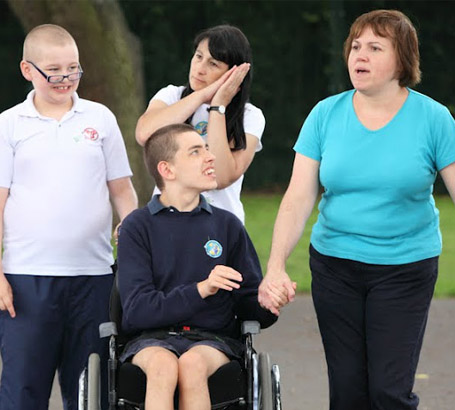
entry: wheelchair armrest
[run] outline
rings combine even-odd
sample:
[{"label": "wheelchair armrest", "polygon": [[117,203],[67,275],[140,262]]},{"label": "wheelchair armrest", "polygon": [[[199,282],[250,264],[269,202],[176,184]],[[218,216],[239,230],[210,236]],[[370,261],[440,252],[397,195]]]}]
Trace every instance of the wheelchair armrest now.
[{"label": "wheelchair armrest", "polygon": [[99,328],[100,338],[102,338],[119,335],[118,334],[117,329],[117,326],[115,322],[107,322],[99,324]]},{"label": "wheelchair armrest", "polygon": [[250,334],[252,335],[259,334],[260,332],[260,323],[257,321],[243,321],[241,325],[241,331],[242,335]]}]

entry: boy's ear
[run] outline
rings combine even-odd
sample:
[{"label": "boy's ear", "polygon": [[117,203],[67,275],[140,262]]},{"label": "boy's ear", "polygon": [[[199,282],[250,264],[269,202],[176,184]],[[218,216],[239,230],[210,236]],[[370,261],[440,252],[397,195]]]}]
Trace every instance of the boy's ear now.
[{"label": "boy's ear", "polygon": [[23,76],[26,80],[31,81],[32,81],[32,77],[30,72],[31,70],[30,64],[28,63],[24,60],[23,59],[20,63],[20,69]]},{"label": "boy's ear", "polygon": [[172,166],[173,165],[166,161],[160,161],[157,166],[157,169],[164,181],[170,181],[175,179],[175,174]]}]

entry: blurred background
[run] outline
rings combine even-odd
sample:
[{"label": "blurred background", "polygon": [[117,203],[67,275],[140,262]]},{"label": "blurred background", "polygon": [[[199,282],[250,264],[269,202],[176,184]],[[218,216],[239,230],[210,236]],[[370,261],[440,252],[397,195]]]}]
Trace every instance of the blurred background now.
[{"label": "blurred background", "polygon": [[[342,48],[350,25],[358,15],[376,8],[399,9],[408,15],[418,30],[420,42],[422,79],[416,90],[428,95],[455,111],[455,5],[454,1],[357,1],[335,0],[305,1],[271,0],[142,1],[136,0],[0,0],[0,36],[2,43],[0,50],[0,76],[1,80],[0,111],[21,102],[30,88],[19,72],[23,39],[29,29],[41,23],[53,23],[61,25],[70,31],[78,43],[84,75],[79,91],[80,96],[104,103],[115,113],[123,132],[135,173],[134,182],[143,204],[148,198],[152,185],[143,167],[141,154],[134,139],[134,129],[137,120],[156,91],[169,84],[182,85],[186,83],[194,38],[199,31],[210,26],[227,23],[238,26],[247,36],[253,49],[254,71],[251,102],[263,110],[267,123],[263,138],[264,148],[256,157],[245,178],[245,190],[282,193],[289,179],[293,157],[292,147],[304,120],[315,103],[329,95],[348,89],[350,85],[342,55]],[[435,192],[445,193],[443,186],[438,181]]]},{"label": "blurred background", "polygon": [[[24,100],[30,86],[21,76],[19,69],[25,33],[38,24],[53,23],[65,27],[77,39],[84,75],[78,93],[83,97],[104,103],[115,113],[123,133],[134,172],[134,183],[143,205],[149,198],[153,184],[143,166],[141,152],[134,138],[135,125],[151,97],[161,88],[169,84],[182,85],[186,83],[195,34],[205,28],[226,23],[238,26],[247,36],[253,49],[254,69],[251,102],[263,110],[267,122],[263,139],[264,149],[257,154],[245,177],[243,200],[247,217],[247,226],[264,268],[268,256],[274,220],[282,194],[289,180],[294,154],[292,148],[302,124],[312,107],[321,99],[351,87],[342,56],[342,48],[351,23],[361,14],[378,8],[397,9],[405,13],[416,26],[420,41],[422,81],[415,89],[443,103],[455,114],[455,1],[394,0],[386,1],[312,0],[205,0],[0,0],[0,112]],[[272,343],[266,349],[282,365],[284,380],[284,401],[290,410],[305,408],[319,409],[327,407],[326,383],[322,352],[313,311],[309,299],[299,299],[262,343]],[[453,302],[440,300],[433,308],[427,340],[425,344],[416,387],[422,398],[422,410],[447,410],[453,408],[454,395],[453,314]],[[455,297],[455,221],[452,203],[439,179],[435,187],[437,204],[440,210],[444,247],[436,290],[437,298]],[[316,209],[308,222],[303,238],[288,261],[287,269],[293,280],[297,281],[299,291],[309,292],[311,277],[308,266],[309,227],[316,221]],[[51,409],[62,408],[55,389],[51,401]],[[305,357],[305,367],[294,357]],[[287,344],[283,350],[283,336]]]}]

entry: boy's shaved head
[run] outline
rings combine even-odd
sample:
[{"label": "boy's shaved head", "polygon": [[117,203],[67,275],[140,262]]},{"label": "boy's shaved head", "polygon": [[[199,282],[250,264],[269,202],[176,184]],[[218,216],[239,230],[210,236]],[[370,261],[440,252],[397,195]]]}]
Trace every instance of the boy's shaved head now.
[{"label": "boy's shaved head", "polygon": [[23,59],[30,61],[39,60],[42,49],[48,46],[65,46],[69,44],[73,44],[77,48],[75,40],[68,31],[58,25],[48,24],[43,24],[32,29],[25,38],[23,49]]}]

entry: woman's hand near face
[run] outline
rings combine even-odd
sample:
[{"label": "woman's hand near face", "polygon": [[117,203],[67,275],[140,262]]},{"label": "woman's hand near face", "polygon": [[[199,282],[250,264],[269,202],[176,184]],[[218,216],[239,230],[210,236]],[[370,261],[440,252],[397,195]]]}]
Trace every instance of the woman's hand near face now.
[{"label": "woman's hand near face", "polygon": [[210,104],[214,96],[222,85],[228,80],[237,67],[235,66],[222,74],[216,81],[202,89],[193,92],[172,105],[168,105],[162,101],[158,100],[151,100],[145,113],[139,119],[136,128],[136,139],[139,144],[143,146],[150,135],[160,127],[174,123],[184,122],[204,103]]},{"label": "woman's hand near face", "polygon": [[250,63],[244,63],[239,66],[234,66],[225,74],[230,73],[228,77],[223,81],[216,91],[211,100],[210,104],[215,106],[223,105],[227,107],[234,97],[238,92],[243,81],[250,69]]},{"label": "woman's hand near face", "polygon": [[233,65],[233,67],[223,74],[219,79],[215,81],[211,84],[204,88],[198,91],[194,92],[201,95],[201,99],[204,103],[211,104],[212,100],[218,91],[230,78],[235,71],[237,67]]}]

